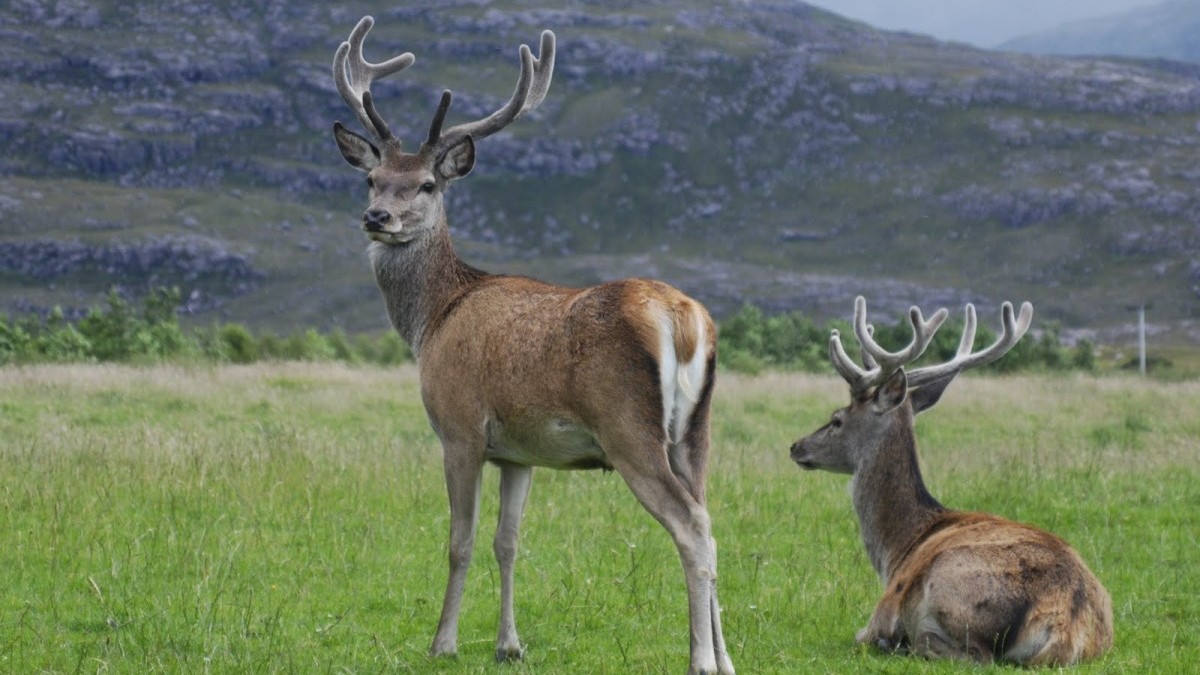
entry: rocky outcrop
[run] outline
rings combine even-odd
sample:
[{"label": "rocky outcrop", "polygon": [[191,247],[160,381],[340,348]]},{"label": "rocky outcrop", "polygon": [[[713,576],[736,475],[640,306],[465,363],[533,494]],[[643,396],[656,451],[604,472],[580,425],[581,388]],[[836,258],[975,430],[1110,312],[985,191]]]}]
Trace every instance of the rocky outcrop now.
[{"label": "rocky outcrop", "polygon": [[114,242],[100,245],[48,239],[14,242],[0,242],[0,273],[42,282],[57,280],[72,275],[85,273],[106,275],[114,284],[123,279],[147,279],[166,285],[174,283],[216,287],[228,294],[241,294],[249,292],[266,276],[253,266],[246,256],[228,250],[222,243],[201,237],[176,236],[129,242]]},{"label": "rocky outcrop", "polygon": [[[718,289],[698,274],[687,282],[723,307],[760,295],[763,305],[805,307],[824,294],[845,295],[820,279],[915,277],[901,292],[948,299],[995,292],[1018,279],[1087,290],[1097,283],[1118,283],[1088,272],[1141,257],[1161,271],[1149,293],[1194,296],[1194,253],[1199,246],[1200,65],[1171,62],[1043,57],[983,51],[908,34],[877,31],[793,0],[746,2],[578,2],[563,8],[511,8],[483,0],[380,7],[367,58],[412,50],[416,66],[375,86],[381,110],[410,148],[420,142],[443,87],[456,91],[449,123],[485,116],[506,101],[517,74],[516,45],[550,26],[560,35],[554,86],[544,105],[514,126],[481,143],[474,175],[447,196],[454,233],[504,261],[668,250],[715,259],[715,271],[756,264],[772,275],[802,257],[813,292],[778,293],[744,273],[725,275]],[[348,8],[309,1],[104,3],[85,0],[16,0],[0,5],[0,176],[71,187],[82,182],[183,194],[242,189],[353,221],[362,177],[344,165],[328,135],[332,120],[355,122],[332,88],[329,55],[359,16]],[[209,237],[167,236],[164,222],[127,227],[119,214],[67,216],[31,241],[0,241],[2,269],[22,282],[66,282],[93,271],[130,278],[191,280],[206,293],[241,293],[275,284],[286,263],[252,261],[240,233],[262,225],[263,212],[247,206],[243,221],[183,230]],[[968,232],[973,244],[1043,254],[1012,263],[1020,271],[955,269],[956,259],[928,242],[957,241]],[[341,229],[307,233],[295,254],[309,256],[356,245]],[[0,198],[5,228],[39,217],[35,203],[7,190]],[[887,263],[860,257],[883,232],[894,238]],[[930,259],[937,262],[947,283],[928,283]],[[348,253],[327,264],[359,265],[362,260]],[[160,234],[134,241],[127,230]],[[1070,251],[1042,252],[1052,240]],[[1010,246],[1022,236],[1039,246]],[[54,240],[56,226],[72,233]]]}]

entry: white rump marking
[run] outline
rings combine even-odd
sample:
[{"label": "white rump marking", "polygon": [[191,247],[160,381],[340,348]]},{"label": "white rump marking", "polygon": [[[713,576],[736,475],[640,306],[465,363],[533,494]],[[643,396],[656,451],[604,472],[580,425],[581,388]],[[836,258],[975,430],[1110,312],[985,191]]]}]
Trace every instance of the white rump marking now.
[{"label": "white rump marking", "polygon": [[698,339],[695,351],[689,361],[680,363],[674,347],[673,323],[664,308],[654,303],[652,307],[659,327],[660,359],[660,382],[663,399],[663,427],[669,441],[674,443],[681,439],[696,405],[699,395],[698,384],[703,382],[706,365],[705,347],[707,337],[704,332],[704,326],[697,313],[693,313]]}]

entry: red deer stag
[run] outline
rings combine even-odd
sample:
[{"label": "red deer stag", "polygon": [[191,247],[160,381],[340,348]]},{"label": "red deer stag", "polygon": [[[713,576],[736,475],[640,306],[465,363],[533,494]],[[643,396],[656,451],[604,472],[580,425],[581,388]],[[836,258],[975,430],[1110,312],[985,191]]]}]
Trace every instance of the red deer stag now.
[{"label": "red deer stag", "polygon": [[853,501],[867,553],[886,590],[867,626],[857,633],[857,640],[887,650],[908,650],[927,657],[946,657],[982,661],[1005,661],[1025,665],[1068,665],[1100,655],[1111,646],[1113,634],[1111,600],[1107,592],[1069,544],[1051,533],[991,515],[947,510],[927,492],[919,470],[913,417],[934,405],[958,372],[997,360],[1017,343],[1032,322],[1032,306],[1025,302],[1017,318],[1010,303],[1002,306],[1003,333],[989,348],[972,353],[976,323],[974,308],[967,304],[964,331],[955,357],[948,362],[904,372],[903,366],[919,358],[948,313],[942,308],[926,322],[916,306],[909,312],[914,335],[910,345],[892,354],[878,346],[866,321],[866,303],[862,297],[856,299],[854,327],[862,349],[863,369],[848,358],[835,329],[828,344],[834,367],[850,385],[851,405],[834,412],[829,423],[792,445],[791,458],[803,468],[852,474]]},{"label": "red deer stag", "polygon": [[501,604],[496,656],[501,661],[523,656],[513,614],[513,570],[520,522],[535,468],[616,470],[646,510],[671,533],[683,564],[689,603],[691,673],[734,672],[722,635],[716,589],[716,553],[705,496],[716,335],[710,316],[700,304],[663,282],[629,279],[576,290],[522,277],[488,274],[460,260],[451,241],[442,195],[452,182],[473,169],[476,142],[497,132],[542,102],[551,81],[556,40],[550,30],[542,33],[538,58],[523,44],[520,49],[521,72],[511,99],[487,118],[441,129],[452,97],[445,90],[426,139],[415,153],[405,153],[372,103],[371,81],[410,66],[415,58],[407,53],[379,64],[364,61],[361,46],[374,21],[365,16],[335,53],[333,72],[337,88],[375,142],[335,123],[334,136],[345,160],[366,173],[370,199],[362,218],[371,264],[392,325],[417,356],[423,404],[443,448],[445,477],[450,505],[449,574],[440,621],[431,648],[432,655],[456,654],[459,610],[475,537],[483,465],[490,462],[500,468],[500,503],[494,550],[500,568]]}]

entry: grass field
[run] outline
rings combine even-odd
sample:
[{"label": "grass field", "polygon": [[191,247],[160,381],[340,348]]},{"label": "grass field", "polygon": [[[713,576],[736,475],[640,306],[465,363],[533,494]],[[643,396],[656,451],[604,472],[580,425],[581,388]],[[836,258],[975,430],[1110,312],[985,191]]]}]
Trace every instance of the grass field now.
[{"label": "grass field", "polygon": [[[170,367],[64,366],[0,369],[0,672],[663,673],[687,669],[687,621],[681,569],[667,534],[640,508],[616,474],[537,471],[525,522],[517,571],[517,619],[528,654],[522,665],[493,664],[499,580],[491,551],[498,473],[488,469],[475,561],[468,581],[457,659],[431,660],[425,655],[441,608],[448,518],[438,449],[420,406],[414,369],[372,370],[333,365],[282,364],[247,367]],[[917,425],[929,487],[948,506],[994,512],[1049,528],[1072,542],[1113,594],[1117,637],[1113,651],[1077,672],[1191,673],[1200,668],[1200,412],[1200,384],[1110,377],[965,378]],[[852,635],[867,621],[880,590],[859,541],[844,477],[799,471],[787,459],[789,443],[818,425],[846,397],[840,379],[772,373],[758,378],[721,377],[716,398],[710,505],[720,549],[720,588],[726,636],[740,673],[959,672],[977,668],[877,654],[855,646]]]}]

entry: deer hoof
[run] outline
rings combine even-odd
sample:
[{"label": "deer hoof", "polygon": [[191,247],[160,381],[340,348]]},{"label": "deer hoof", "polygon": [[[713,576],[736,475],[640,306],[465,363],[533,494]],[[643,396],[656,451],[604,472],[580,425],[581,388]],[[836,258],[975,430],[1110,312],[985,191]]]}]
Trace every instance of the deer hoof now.
[{"label": "deer hoof", "polygon": [[510,663],[518,661],[523,661],[524,657],[524,651],[523,647],[496,647],[496,663]]},{"label": "deer hoof", "polygon": [[495,654],[495,658],[498,663],[517,662],[523,660],[524,650],[520,645],[509,647],[497,647]]}]

